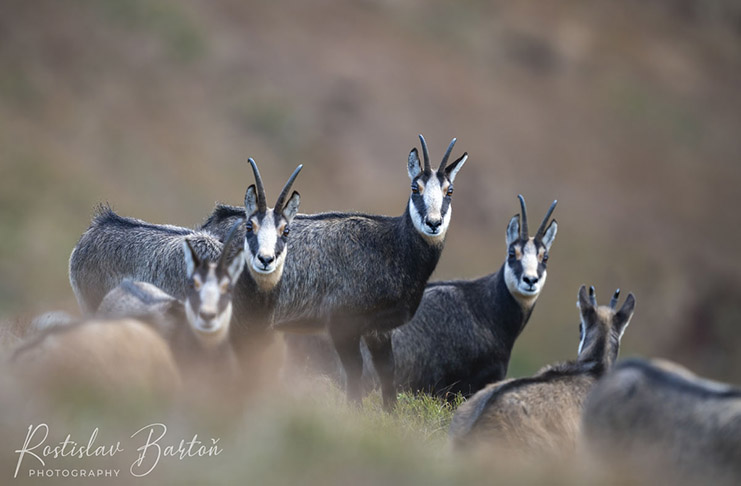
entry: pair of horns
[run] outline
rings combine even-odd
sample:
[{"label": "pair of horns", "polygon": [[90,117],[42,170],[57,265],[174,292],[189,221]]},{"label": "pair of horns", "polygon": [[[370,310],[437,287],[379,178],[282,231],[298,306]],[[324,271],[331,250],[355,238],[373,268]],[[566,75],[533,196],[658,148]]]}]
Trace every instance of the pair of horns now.
[{"label": "pair of horns", "polygon": [[[431,167],[428,149],[426,142],[423,136],[420,133],[419,137],[422,146],[423,154],[424,170],[426,174],[432,172]],[[453,138],[450,143],[445,153],[441,163],[437,171],[441,175],[443,174],[453,147],[458,139]]]},{"label": "pair of horns", "polygon": [[[265,192],[263,182],[256,163],[253,158],[249,158],[248,160],[252,168],[255,178],[257,194],[258,211],[263,212],[267,211],[267,205]],[[282,210],[287,196],[295,179],[303,167],[300,163],[291,175],[283,188],[275,204],[275,209],[278,211]]]},{"label": "pair of horns", "polygon": [[[524,197],[520,194],[518,197],[520,202],[522,215],[521,234],[522,240],[526,240],[529,238],[528,229],[527,212]],[[538,229],[535,236],[535,240],[543,237],[549,220],[557,204],[557,200],[554,200],[546,214],[546,215]]]},{"label": "pair of horns", "polygon": [[[619,287],[615,292],[613,296],[610,301],[609,307],[612,309],[615,309],[618,302],[620,293]],[[589,298],[592,305],[596,307],[597,306],[595,289],[594,286],[590,286],[589,291]]]}]

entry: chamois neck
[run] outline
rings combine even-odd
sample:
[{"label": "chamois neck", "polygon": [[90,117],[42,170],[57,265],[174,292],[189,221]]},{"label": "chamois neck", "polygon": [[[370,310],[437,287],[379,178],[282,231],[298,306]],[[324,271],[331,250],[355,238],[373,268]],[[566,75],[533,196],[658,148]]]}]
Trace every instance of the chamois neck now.
[{"label": "chamois neck", "polygon": [[511,348],[529,320],[534,306],[524,309],[512,295],[507,287],[504,276],[504,263],[497,272],[482,278],[488,297],[484,310],[490,326],[496,327],[497,332],[501,334],[506,344]]}]

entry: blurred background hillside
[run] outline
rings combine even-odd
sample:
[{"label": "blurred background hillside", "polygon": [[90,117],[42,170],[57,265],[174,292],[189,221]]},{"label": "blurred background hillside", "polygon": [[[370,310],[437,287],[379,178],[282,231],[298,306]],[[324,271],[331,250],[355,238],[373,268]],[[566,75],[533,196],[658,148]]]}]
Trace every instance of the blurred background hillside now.
[{"label": "blurred background hillside", "polygon": [[250,155],[259,161],[271,200],[298,162],[306,165],[297,182],[303,212],[350,210],[397,215],[404,210],[409,191],[405,157],[423,133],[437,161],[452,136],[459,138],[454,157],[467,150],[471,157],[456,181],[455,209],[444,256],[433,278],[472,278],[498,270],[505,256],[504,235],[508,219],[519,211],[516,194],[526,196],[531,219],[539,221],[551,200],[558,199],[559,234],[551,252],[548,280],[529,325],[515,347],[511,375],[530,373],[548,362],[575,357],[578,338],[576,292],[581,283],[594,284],[603,303],[617,286],[637,294],[637,312],[624,340],[623,355],[655,355],[675,359],[700,373],[741,384],[741,215],[741,1],[697,0],[516,2],[388,0],[340,1],[54,1],[1,0],[0,17],[0,320],[59,308],[77,311],[67,277],[68,255],[89,222],[95,204],[107,201],[122,215],[192,227],[206,218],[215,202],[240,203],[252,176],[246,161]]}]

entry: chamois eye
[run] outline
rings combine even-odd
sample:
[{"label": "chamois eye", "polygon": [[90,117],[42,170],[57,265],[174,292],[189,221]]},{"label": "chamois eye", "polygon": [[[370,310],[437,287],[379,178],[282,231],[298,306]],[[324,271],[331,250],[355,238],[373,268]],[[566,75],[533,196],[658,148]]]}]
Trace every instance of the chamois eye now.
[{"label": "chamois eye", "polygon": [[201,281],[197,278],[196,278],[194,279],[193,280],[193,286],[196,291],[200,290],[202,286],[202,285]]},{"label": "chamois eye", "polygon": [[545,253],[542,258],[542,262],[545,263],[548,261],[549,255],[546,253]]},{"label": "chamois eye", "polygon": [[229,291],[230,283],[228,280],[224,280],[220,285],[220,292],[223,294],[227,293]]},{"label": "chamois eye", "polygon": [[419,194],[420,192],[419,187],[417,183],[413,183],[411,186],[412,193],[415,194]]},{"label": "chamois eye", "polygon": [[287,225],[283,230],[282,235],[284,237],[288,237],[290,232],[290,230]]},{"label": "chamois eye", "polygon": [[451,184],[448,189],[447,192],[447,196],[451,197],[454,191],[454,190]]},{"label": "chamois eye", "polygon": [[512,246],[510,249],[509,247],[508,255],[509,257],[514,258],[516,255],[515,249]]},{"label": "chamois eye", "polygon": [[245,225],[246,230],[249,234],[250,233],[253,231],[253,225],[252,221],[247,221]]}]

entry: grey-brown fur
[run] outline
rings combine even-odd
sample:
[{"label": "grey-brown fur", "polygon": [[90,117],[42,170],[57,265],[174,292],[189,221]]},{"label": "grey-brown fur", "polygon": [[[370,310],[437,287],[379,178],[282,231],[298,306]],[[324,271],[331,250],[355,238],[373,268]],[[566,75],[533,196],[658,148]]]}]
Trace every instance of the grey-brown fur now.
[{"label": "grey-brown fur", "polygon": [[741,484],[741,388],[703,379],[672,363],[654,360],[629,359],[621,362],[592,389],[585,403],[583,418],[583,449],[603,465],[637,471],[667,483],[674,483],[679,479],[696,484]]},{"label": "grey-brown fur", "polygon": [[[312,215],[298,215],[291,224],[292,240],[276,305],[276,328],[284,331],[307,332],[327,329],[340,358],[347,377],[347,395],[350,400],[359,401],[362,362],[359,346],[361,336],[369,349],[376,369],[381,379],[384,404],[389,408],[395,403],[394,370],[390,331],[411,319],[421,299],[426,282],[438,262],[444,243],[444,231],[434,240],[423,235],[413,221],[411,211],[422,211],[417,184],[425,184],[434,178],[450,185],[450,191],[443,200],[442,222],[448,215],[453,178],[467,157],[466,153],[446,167],[447,159],[452,148],[451,144],[437,172],[431,171],[426,146],[422,138],[425,155],[425,169],[421,167],[415,148],[410,152],[408,165],[413,191],[403,216],[391,217],[349,213],[327,213]],[[244,214],[240,207],[219,206],[201,228],[218,234],[223,233],[233,219]]]},{"label": "grey-brown fur", "polygon": [[[505,283],[505,265],[519,280],[525,276],[516,256],[508,257],[497,272],[475,280],[447,281],[429,283],[414,316],[410,322],[391,331],[397,384],[400,388],[442,395],[461,393],[468,397],[489,383],[503,379],[506,375],[513,345],[529,319],[542,286],[538,286],[538,293],[524,297]],[[340,377],[339,362],[326,335],[296,335],[286,337],[289,372],[304,371],[324,374],[336,379]],[[515,215],[509,224],[507,242],[508,254],[521,253],[527,241],[534,241],[535,247],[544,249],[543,260],[539,263],[536,275],[544,282],[547,256],[556,233],[557,223],[549,220],[555,205],[555,201],[546,215],[539,231],[532,237],[520,231],[520,217],[525,225],[527,220],[524,199],[520,196],[523,215]],[[364,351],[364,384],[367,389],[379,380]]]},{"label": "grey-brown fur", "polygon": [[593,292],[587,297],[586,287],[582,286],[579,292],[579,305],[581,317],[582,342],[577,360],[548,366],[532,377],[508,380],[489,385],[460,406],[453,418],[450,429],[450,437],[458,448],[472,445],[487,444],[505,445],[532,451],[564,452],[574,450],[578,434],[582,405],[590,388],[612,365],[617,356],[621,336],[632,316],[635,300],[631,293],[619,311],[615,310],[616,297],[611,306],[597,307]]},{"label": "grey-brown fur", "polygon": [[151,224],[138,219],[119,216],[109,207],[101,205],[94,216],[90,226],[82,236],[71,254],[69,268],[70,282],[82,311],[87,315],[94,314],[106,294],[117,286],[125,279],[148,282],[178,299],[184,299],[188,282],[183,251],[183,241],[188,238],[202,259],[215,260],[221,255],[223,245],[221,241],[209,233],[170,225]]}]

